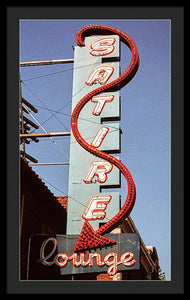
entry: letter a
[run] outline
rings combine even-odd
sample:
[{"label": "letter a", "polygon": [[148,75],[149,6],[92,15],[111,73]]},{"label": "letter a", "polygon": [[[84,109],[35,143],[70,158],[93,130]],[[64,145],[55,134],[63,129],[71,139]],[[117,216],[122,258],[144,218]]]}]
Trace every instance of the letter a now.
[{"label": "letter a", "polygon": [[105,84],[108,80],[112,74],[114,70],[114,68],[112,66],[108,65],[103,65],[99,66],[93,70],[88,79],[85,83],[88,85],[91,85],[94,84],[97,80],[99,84]]}]

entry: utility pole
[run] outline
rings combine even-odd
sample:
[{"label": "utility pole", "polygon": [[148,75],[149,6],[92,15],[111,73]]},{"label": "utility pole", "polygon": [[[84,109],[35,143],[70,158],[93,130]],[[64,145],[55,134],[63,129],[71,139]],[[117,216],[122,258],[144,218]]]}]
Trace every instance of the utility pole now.
[{"label": "utility pole", "polygon": [[[21,125],[20,130],[23,135],[24,133],[24,129],[23,114],[22,99],[22,93],[21,86],[21,82],[20,73],[19,76],[19,95],[20,111],[20,115]],[[21,138],[21,141],[23,149],[23,157],[25,160],[25,144],[26,140],[23,141]]]},{"label": "utility pole", "polygon": [[[34,113],[37,113],[39,111],[25,99],[22,96],[21,83],[22,81],[20,77],[19,79],[19,93],[20,111],[20,146],[22,146],[22,150],[20,150],[20,153],[25,160],[26,158],[35,163],[39,162],[36,159],[30,155],[26,153],[25,144],[30,144],[30,141],[26,138],[24,137],[28,134],[28,130],[30,130],[30,127],[27,125],[29,125],[37,129],[40,127],[26,117],[24,116],[24,112],[28,114],[28,112],[26,108],[25,108],[23,104],[24,104],[30,108]],[[35,142],[39,142],[39,140],[34,136],[30,138]]]},{"label": "utility pole", "polygon": [[[27,132],[31,128],[27,125],[29,125],[38,130],[39,126],[22,114],[25,113],[30,114],[30,112],[27,108],[27,107],[31,109],[34,113],[37,113],[38,111],[35,107],[22,97],[21,84],[22,81],[19,73],[19,90],[20,112],[20,146],[22,146],[22,151],[21,149],[20,153],[24,159],[26,158],[33,162],[35,165],[39,162],[38,161],[30,155],[25,152],[25,143],[30,144],[30,140],[27,139],[31,139],[36,142],[40,142],[38,138],[47,137],[51,138],[52,140],[52,136],[70,136],[71,132],[67,132],[47,133],[48,132],[40,133],[36,134]],[[20,62],[20,67],[35,66],[51,65],[55,64],[59,64],[74,63],[74,59],[60,59],[56,60],[52,60],[36,61],[24,62]],[[36,121],[37,121],[34,117],[32,118]],[[62,163],[64,165],[68,163]]]}]

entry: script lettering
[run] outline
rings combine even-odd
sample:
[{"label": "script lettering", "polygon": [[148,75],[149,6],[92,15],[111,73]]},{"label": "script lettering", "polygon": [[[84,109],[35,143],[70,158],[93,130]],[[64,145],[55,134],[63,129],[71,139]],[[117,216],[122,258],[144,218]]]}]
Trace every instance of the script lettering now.
[{"label": "script lettering", "polygon": [[[53,261],[48,261],[52,256],[54,254],[58,244],[57,240],[54,238],[49,238],[43,242],[40,249],[40,258],[39,262],[46,266],[50,266],[54,264],[55,264],[62,268],[66,266],[69,261],[72,261],[72,265],[75,267],[79,267],[94,266],[95,262],[98,267],[106,266],[108,267],[107,271],[108,275],[114,275],[116,274],[118,270],[118,266],[121,265],[129,267],[135,264],[136,263],[136,259],[134,257],[134,253],[130,251],[122,253],[119,259],[118,254],[117,252],[110,252],[106,254],[102,259],[102,257],[101,253],[97,252],[96,253],[90,252],[88,254],[87,260],[85,260],[85,254],[84,252],[78,253],[73,253],[70,255],[65,254],[67,253],[59,253],[51,260]],[[45,251],[46,245],[50,242],[54,243],[53,244],[52,249],[49,253],[45,255]]]}]

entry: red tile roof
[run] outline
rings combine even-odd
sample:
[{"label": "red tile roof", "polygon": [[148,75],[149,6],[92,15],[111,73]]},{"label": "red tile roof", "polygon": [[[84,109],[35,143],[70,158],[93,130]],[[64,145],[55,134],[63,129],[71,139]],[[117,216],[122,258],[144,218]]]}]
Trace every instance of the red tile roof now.
[{"label": "red tile roof", "polygon": [[59,201],[58,202],[66,211],[67,209],[67,205],[68,197],[66,196],[61,197],[56,197],[48,188],[42,180],[29,165],[27,161],[22,158],[21,159],[21,163],[22,175],[25,176],[27,175],[25,174],[32,176],[32,181],[34,181],[40,186],[42,191],[44,192],[50,197],[55,199]]},{"label": "red tile roof", "polygon": [[68,197],[66,196],[58,196],[60,197],[56,197],[57,200],[61,205],[62,206],[66,209],[67,212],[68,204]]}]

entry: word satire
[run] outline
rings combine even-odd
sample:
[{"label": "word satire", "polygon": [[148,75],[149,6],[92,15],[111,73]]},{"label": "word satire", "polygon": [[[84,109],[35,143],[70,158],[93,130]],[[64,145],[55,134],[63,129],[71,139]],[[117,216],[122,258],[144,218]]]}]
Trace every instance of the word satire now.
[{"label": "word satire", "polygon": [[[129,251],[122,253],[119,258],[117,252],[110,252],[105,255],[102,260],[102,254],[98,252],[93,253],[89,251],[87,260],[85,260],[85,252],[77,253],[72,253],[70,256],[65,253],[59,253],[54,257],[52,261],[48,261],[55,252],[58,245],[57,239],[53,238],[48,238],[42,243],[40,251],[40,261],[43,265],[48,266],[55,264],[62,268],[66,266],[69,261],[72,261],[72,265],[75,267],[81,267],[94,266],[94,262],[98,267],[106,266],[108,267],[107,272],[108,275],[115,275],[118,270],[118,266],[121,265],[128,267],[132,266],[136,263],[136,259],[134,257],[134,252]],[[45,250],[46,246],[50,242],[54,243],[52,249],[48,254],[45,255],[45,251],[47,253],[47,249]]]}]

